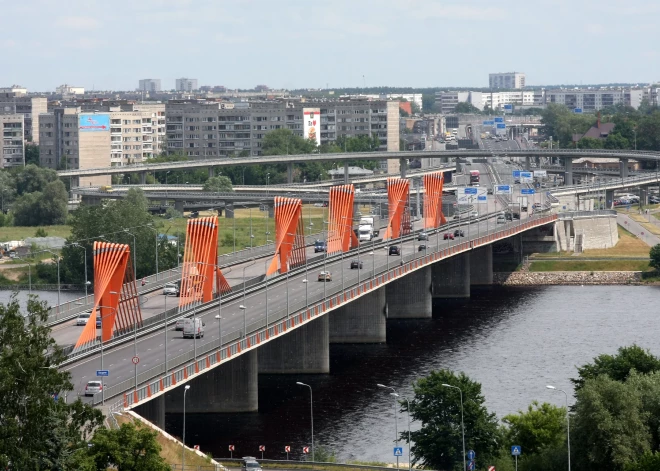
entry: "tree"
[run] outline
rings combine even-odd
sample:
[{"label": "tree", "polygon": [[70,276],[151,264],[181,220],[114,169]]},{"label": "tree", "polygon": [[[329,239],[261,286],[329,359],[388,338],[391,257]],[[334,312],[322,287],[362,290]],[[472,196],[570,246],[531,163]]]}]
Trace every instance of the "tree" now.
[{"label": "tree", "polygon": [[78,469],[72,462],[76,451],[87,447],[86,442],[94,429],[102,425],[102,413],[78,400],[67,405],[65,397],[73,388],[70,373],[56,368],[65,358],[63,351],[50,336],[50,329],[47,325],[48,310],[46,304],[38,302],[36,297],[30,296],[25,313],[21,312],[18,300],[14,295],[7,305],[0,304],[0,469],[30,470],[45,469],[51,470]]},{"label": "tree", "polygon": [[643,456],[638,459],[635,463],[629,463],[625,466],[624,471],[656,471],[660,469],[660,452],[646,452]]},{"label": "tree", "polygon": [[208,192],[232,192],[233,188],[231,180],[225,176],[215,176],[210,178],[203,184],[203,191]]},{"label": "tree", "polygon": [[316,143],[311,140],[299,136],[288,129],[277,129],[266,134],[262,142],[262,155],[284,155],[307,154],[312,153],[316,147]]},{"label": "tree", "polygon": [[650,249],[650,260],[649,265],[657,270],[660,270],[660,244],[657,244]]},{"label": "tree", "polygon": [[456,106],[454,110],[455,113],[460,114],[481,114],[481,110],[480,110],[470,103],[466,102],[461,102],[456,105]]},{"label": "tree", "polygon": [[604,140],[600,139],[588,137],[582,137],[578,143],[578,147],[584,149],[601,149],[604,145]]},{"label": "tree", "polygon": [[606,137],[604,144],[604,148],[609,149],[630,149],[630,141],[618,133],[611,133]]},{"label": "tree", "polygon": [[32,226],[45,225],[64,224],[66,220],[67,214],[68,195],[64,184],[59,179],[46,184],[43,193],[38,191],[30,193],[26,193],[19,197],[14,204],[13,211],[16,225],[23,226]]},{"label": "tree", "polygon": [[435,111],[436,111],[435,102],[435,95],[433,94],[423,94],[422,97],[422,111],[425,113],[431,113]]},{"label": "tree", "polygon": [[18,195],[21,195],[38,191],[44,191],[47,184],[58,180],[56,171],[48,168],[42,168],[32,164],[29,164],[22,168],[18,167],[12,170],[14,172],[14,187]]},{"label": "tree", "polygon": [[593,363],[588,364],[578,367],[578,378],[572,380],[576,391],[582,388],[585,382],[590,379],[594,379],[606,375],[612,380],[622,382],[626,380],[633,370],[643,374],[660,371],[660,359],[656,357],[649,352],[636,345],[626,347],[620,347],[615,355],[602,354],[595,358]]},{"label": "tree", "polygon": [[[488,462],[498,454],[499,444],[499,436],[497,418],[485,408],[480,384],[469,379],[464,373],[456,374],[448,370],[432,371],[429,376],[418,381],[413,385],[415,397],[410,403],[411,417],[422,424],[420,429],[411,433],[414,462],[433,469],[449,470],[462,468],[463,462],[460,395],[458,390],[443,386],[444,383],[462,389],[463,399],[466,449],[475,449],[484,462]],[[401,438],[407,441],[407,433],[403,433]],[[403,403],[403,409],[407,410],[407,405]]]},{"label": "tree", "polygon": [[413,115],[420,114],[422,110],[421,109],[419,105],[414,101],[412,101],[411,104],[411,110],[413,114]]},{"label": "tree", "polygon": [[519,411],[518,414],[511,414],[504,417],[503,422],[509,426],[508,434],[509,442],[521,445],[526,454],[536,454],[546,449],[557,447],[565,443],[566,435],[566,409],[546,403],[540,404],[535,400],[528,408],[526,412]]},{"label": "tree", "polygon": [[39,218],[39,207],[42,197],[41,192],[36,191],[31,193],[27,193],[17,198],[13,205],[12,210],[14,217],[14,223],[18,226],[36,226],[46,224]]},{"label": "tree", "polygon": [[25,166],[33,164],[38,166],[40,164],[39,151],[39,146],[34,144],[25,144]]}]

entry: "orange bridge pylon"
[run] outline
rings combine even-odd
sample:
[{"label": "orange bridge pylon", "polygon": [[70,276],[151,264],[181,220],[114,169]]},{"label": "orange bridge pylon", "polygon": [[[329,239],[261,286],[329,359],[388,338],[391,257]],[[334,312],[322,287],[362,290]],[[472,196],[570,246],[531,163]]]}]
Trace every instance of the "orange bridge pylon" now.
[{"label": "orange bridge pylon", "polygon": [[100,315],[102,328],[101,337],[103,342],[109,341],[115,331],[121,334],[142,326],[142,318],[134,273],[131,261],[129,245],[103,242],[94,242],[93,250],[94,276],[94,297],[95,303],[91,314],[75,346],[74,351],[94,345],[97,340],[96,318]]},{"label": "orange bridge pylon", "polygon": [[387,182],[388,200],[388,224],[382,240],[385,240],[399,237],[410,233],[412,228],[411,223],[409,207],[409,191],[410,181],[402,178],[388,178]]},{"label": "orange bridge pylon", "polygon": [[435,172],[424,176],[423,179],[425,192],[424,201],[424,229],[433,229],[438,227],[442,224],[446,224],[446,219],[442,211],[442,195],[444,179],[443,172]]},{"label": "orange bridge pylon", "polygon": [[329,218],[327,247],[328,253],[346,252],[353,247],[357,247],[358,241],[352,227],[353,217],[353,208],[355,191],[354,186],[351,184],[331,187],[329,194]]},{"label": "orange bridge pylon", "polygon": [[218,216],[193,219],[188,221],[187,225],[179,303],[179,311],[183,311],[197,303],[205,303],[213,300],[214,281],[215,283],[215,291],[222,294],[231,292],[231,288],[217,265],[218,255],[217,251],[218,239]]},{"label": "orange bridge pylon", "polygon": [[290,268],[294,268],[305,264],[306,257],[303,222],[302,215],[302,200],[282,197],[276,197],[274,204],[274,211],[276,231],[275,248],[275,253],[266,275],[274,274],[279,268],[279,273],[286,273]]}]

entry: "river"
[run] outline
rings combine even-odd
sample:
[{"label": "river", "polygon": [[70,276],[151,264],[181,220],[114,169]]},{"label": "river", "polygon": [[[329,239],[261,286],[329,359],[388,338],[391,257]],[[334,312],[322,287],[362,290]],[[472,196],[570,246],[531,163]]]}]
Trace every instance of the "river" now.
[{"label": "river", "polygon": [[[32,294],[37,295],[41,301],[46,301],[48,306],[52,306],[57,305],[58,295],[58,291],[41,291],[33,290]],[[85,293],[76,291],[60,291],[60,303],[62,303],[83,297],[84,297]],[[12,290],[0,290],[0,303],[7,304],[10,300],[14,293]],[[24,310],[30,292],[26,290],[18,291],[18,299],[21,306]]]}]

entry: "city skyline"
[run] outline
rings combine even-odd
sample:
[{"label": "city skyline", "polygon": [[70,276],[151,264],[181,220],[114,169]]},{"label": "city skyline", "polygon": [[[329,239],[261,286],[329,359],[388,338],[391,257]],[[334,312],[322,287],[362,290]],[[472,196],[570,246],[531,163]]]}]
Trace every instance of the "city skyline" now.
[{"label": "city skyline", "polygon": [[202,0],[181,2],[146,0],[137,4],[121,0],[110,9],[105,2],[71,0],[66,14],[54,4],[39,0],[26,4],[5,5],[4,18],[31,18],[31,35],[24,34],[22,21],[9,21],[0,33],[0,43],[7,62],[14,65],[0,70],[0,85],[20,84],[32,91],[52,91],[62,83],[98,90],[136,90],[139,78],[154,77],[162,80],[164,90],[173,89],[175,78],[195,77],[200,85],[222,85],[232,88],[250,88],[262,82],[276,89],[394,86],[427,87],[459,86],[481,88],[488,86],[488,73],[525,71],[528,85],[598,83],[651,83],[660,79],[650,64],[657,62],[658,54],[651,45],[655,37],[654,25],[660,17],[660,5],[644,0],[631,0],[624,6],[612,0],[600,2],[596,8],[590,1],[547,0],[532,6],[519,0],[508,2],[506,7],[475,0],[425,3],[396,1],[335,2],[332,6],[294,2],[276,4],[260,0],[230,4]]}]

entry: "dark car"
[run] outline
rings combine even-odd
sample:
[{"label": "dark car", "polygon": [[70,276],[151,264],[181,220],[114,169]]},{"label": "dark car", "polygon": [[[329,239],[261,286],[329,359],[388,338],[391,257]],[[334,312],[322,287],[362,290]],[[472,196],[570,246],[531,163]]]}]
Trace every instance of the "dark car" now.
[{"label": "dark car", "polygon": [[418,251],[425,251],[427,250],[427,246],[424,244],[420,244],[418,247]]},{"label": "dark car", "polygon": [[322,252],[326,252],[327,246],[325,241],[320,240],[316,240],[315,242],[314,251],[315,253]]},{"label": "dark car", "polygon": [[443,239],[446,240],[454,240],[454,235],[451,233],[444,233]]},{"label": "dark car", "polygon": [[456,229],[454,232],[454,237],[464,237],[465,235],[464,231],[459,229]]},{"label": "dark car", "polygon": [[397,245],[393,245],[389,247],[389,255],[399,255],[401,254],[400,247]]},{"label": "dark car", "polygon": [[493,189],[492,188],[488,188],[487,190],[487,194],[490,195],[494,194],[493,193]]},{"label": "dark car", "polygon": [[102,326],[102,321],[100,315],[97,315],[96,322],[96,328],[101,328]]},{"label": "dark car", "polygon": [[360,260],[352,260],[350,264],[350,268],[353,269],[362,269],[363,267],[363,262]]},{"label": "dark car", "polygon": [[512,221],[513,217],[512,213],[510,212],[506,212],[504,216],[507,221]]},{"label": "dark car", "polygon": [[420,232],[418,235],[418,241],[428,241],[429,239],[428,233],[424,232]]}]

